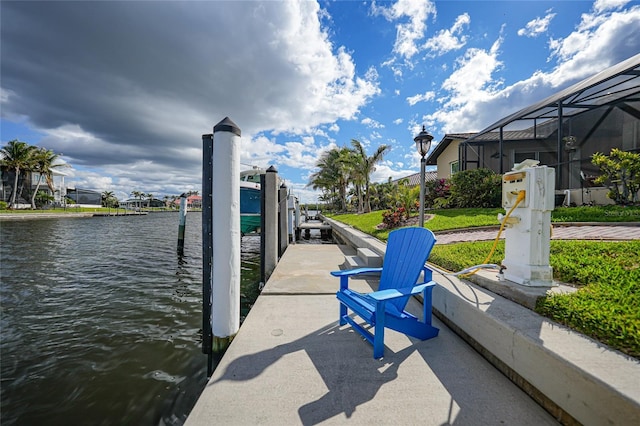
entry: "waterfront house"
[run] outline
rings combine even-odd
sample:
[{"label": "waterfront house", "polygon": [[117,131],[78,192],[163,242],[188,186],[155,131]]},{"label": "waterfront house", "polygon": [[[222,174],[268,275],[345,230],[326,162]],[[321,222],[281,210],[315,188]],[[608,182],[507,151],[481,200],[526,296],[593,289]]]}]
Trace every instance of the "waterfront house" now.
[{"label": "waterfront house", "polygon": [[563,90],[541,101],[499,120],[477,133],[447,133],[427,158],[427,165],[437,166],[437,178],[447,178],[458,171],[480,168],[489,168],[500,174],[507,172],[516,164],[526,159],[533,159],[556,169],[556,194],[563,194],[567,191],[572,204],[603,204],[613,202],[606,197],[607,189],[595,187],[592,180],[599,174],[599,169],[591,163],[592,154],[599,152],[608,155],[613,148],[640,153],[640,59],[639,54]]},{"label": "waterfront house", "polygon": [[[99,208],[102,206],[102,192],[87,189],[77,188],[66,188],[66,199],[71,200],[74,204],[71,205],[74,207]],[[67,207],[71,204],[67,203]]]},{"label": "waterfront house", "polygon": [[[191,210],[194,209],[201,209],[202,207],[202,196],[196,195],[190,195],[188,196],[187,197],[187,209]],[[179,208],[181,202],[179,197],[174,200],[173,200],[171,204],[176,208]]]},{"label": "waterfront house", "polygon": [[[16,200],[16,208],[31,208],[30,197],[38,186],[38,191],[42,191],[53,198],[52,204],[59,206],[64,204],[64,200],[67,193],[64,180],[67,174],[58,169],[51,169],[51,173],[52,177],[51,181],[52,187],[49,187],[45,176],[41,176],[40,172],[22,170],[18,180],[18,188]],[[11,199],[15,176],[15,171],[5,166],[0,166],[0,200],[8,203]],[[40,186],[37,185],[40,178]]]}]

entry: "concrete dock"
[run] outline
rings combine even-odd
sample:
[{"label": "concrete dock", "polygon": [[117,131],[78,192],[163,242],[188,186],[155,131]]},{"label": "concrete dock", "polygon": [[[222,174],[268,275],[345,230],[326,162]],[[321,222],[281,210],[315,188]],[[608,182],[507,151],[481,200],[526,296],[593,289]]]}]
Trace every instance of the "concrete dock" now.
[{"label": "concrete dock", "polygon": [[[339,282],[328,272],[339,269],[346,255],[353,255],[356,251],[348,245],[299,245],[289,246],[185,423],[190,426],[215,424],[236,425],[330,424],[429,425],[535,425],[558,424],[553,417],[456,334],[436,318],[432,321],[440,330],[439,337],[421,342],[390,330],[385,333],[385,357],[378,360],[372,358],[372,347],[348,326],[338,326],[338,302],[335,296]],[[369,291],[377,285],[376,278],[351,280],[355,290]],[[420,302],[411,299],[409,309],[420,315]]]}]

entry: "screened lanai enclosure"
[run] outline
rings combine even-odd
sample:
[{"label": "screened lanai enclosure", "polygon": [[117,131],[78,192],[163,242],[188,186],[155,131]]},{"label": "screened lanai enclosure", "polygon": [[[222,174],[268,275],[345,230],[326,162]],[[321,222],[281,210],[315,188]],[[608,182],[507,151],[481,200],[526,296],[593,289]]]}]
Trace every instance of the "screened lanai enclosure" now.
[{"label": "screened lanai enclosure", "polygon": [[[556,192],[572,190],[572,200],[578,205],[592,202],[598,196],[604,201],[606,191],[597,191],[593,188],[593,180],[599,173],[599,169],[591,163],[592,154],[599,152],[608,155],[613,148],[640,153],[640,58],[639,54],[559,92],[539,102],[497,121],[478,133],[457,135],[449,135],[451,140],[458,139],[457,161],[453,161],[450,172],[478,168],[489,168],[498,173],[509,171],[515,164],[527,159],[533,159],[556,169]],[[439,153],[435,150],[427,164],[442,165],[436,158],[444,152],[444,146]]]}]

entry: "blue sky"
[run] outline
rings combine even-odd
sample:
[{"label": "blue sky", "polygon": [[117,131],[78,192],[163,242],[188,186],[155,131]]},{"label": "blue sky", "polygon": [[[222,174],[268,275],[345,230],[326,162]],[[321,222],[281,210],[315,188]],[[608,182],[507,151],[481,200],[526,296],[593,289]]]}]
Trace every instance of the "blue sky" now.
[{"label": "blue sky", "polygon": [[228,115],[242,130],[242,164],[276,167],[291,189],[304,202],[314,202],[318,194],[306,186],[320,154],[336,146],[350,146],[351,139],[360,140],[371,154],[382,143],[392,147],[371,178],[377,182],[418,172],[419,159],[412,140],[423,124],[434,136],[434,146],[447,133],[478,132],[499,119],[640,52],[640,2],[619,0],[575,1],[451,1],[402,0],[380,2],[349,1],[261,2],[254,1],[21,2],[0,2],[1,36],[0,92],[2,144],[15,138],[56,151],[71,165],[66,182],[71,186],[113,192],[123,200],[133,191],[151,192],[158,197],[200,189],[202,134],[211,133],[214,125]]}]

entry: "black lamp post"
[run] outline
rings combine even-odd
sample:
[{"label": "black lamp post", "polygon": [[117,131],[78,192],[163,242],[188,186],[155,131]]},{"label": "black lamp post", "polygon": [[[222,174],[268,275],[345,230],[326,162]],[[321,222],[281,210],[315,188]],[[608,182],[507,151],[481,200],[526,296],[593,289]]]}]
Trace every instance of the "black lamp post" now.
[{"label": "black lamp post", "polygon": [[424,125],[423,126],[422,130],[414,139],[418,152],[421,156],[420,179],[420,192],[419,213],[420,227],[424,227],[424,215],[425,193],[425,171],[426,161],[425,157],[429,150],[433,136],[427,132]]}]

